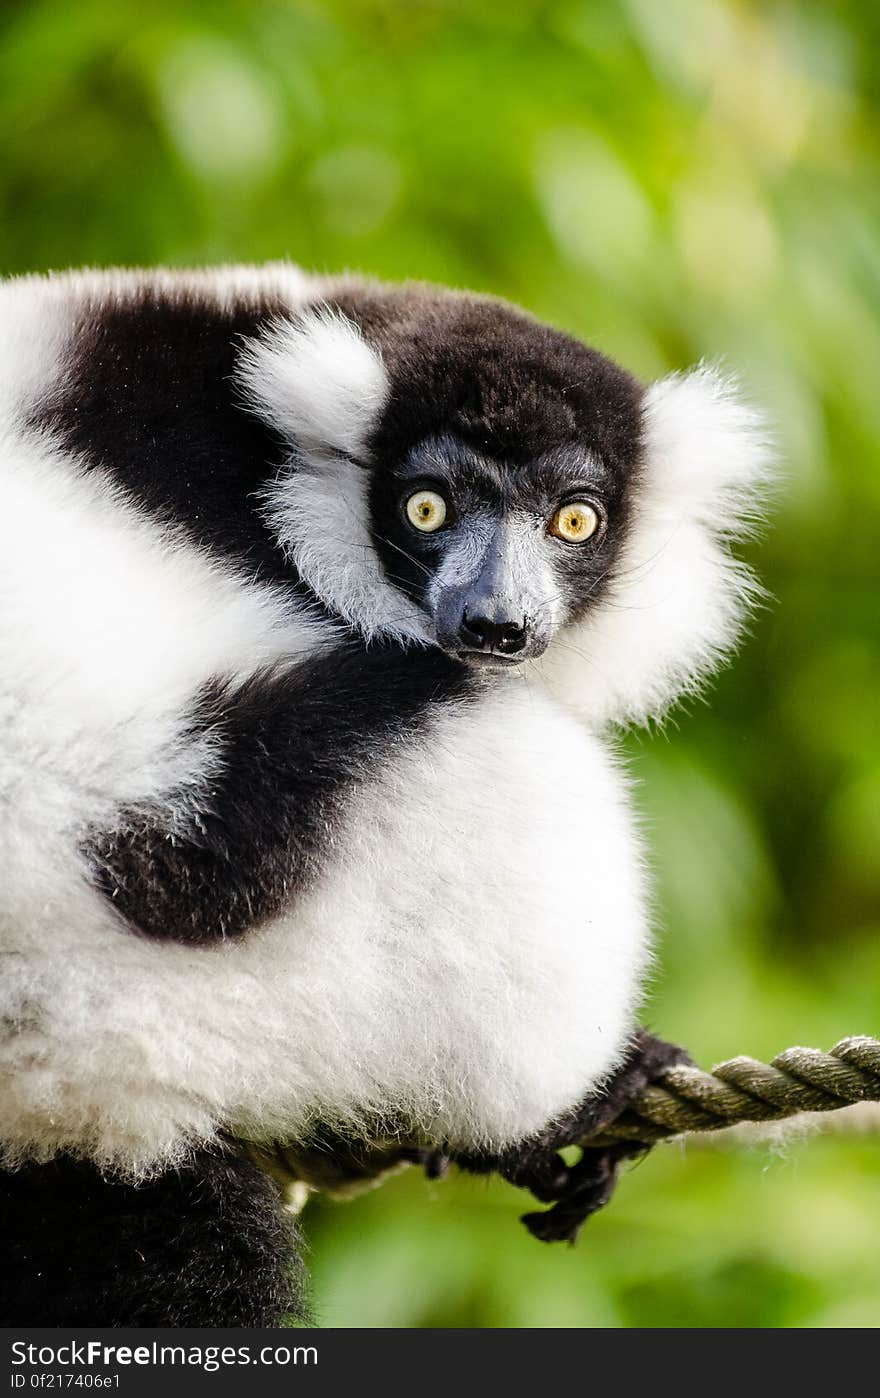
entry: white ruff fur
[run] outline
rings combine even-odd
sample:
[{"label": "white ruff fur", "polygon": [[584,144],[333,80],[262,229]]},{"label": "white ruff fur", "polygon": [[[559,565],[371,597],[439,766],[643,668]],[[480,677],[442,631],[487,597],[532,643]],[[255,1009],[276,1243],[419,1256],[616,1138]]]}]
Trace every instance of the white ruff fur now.
[{"label": "white ruff fur", "polygon": [[682,695],[698,692],[738,640],[749,611],[762,594],[750,571],[730,553],[730,543],[747,535],[759,519],[762,499],[773,475],[773,452],[762,417],[741,400],[734,381],[703,365],[689,374],[673,375],[648,387],[645,405],[645,460],[634,520],[606,598],[584,621],[564,632],[564,644],[553,648],[537,668],[550,689],[594,729],[613,723],[643,723],[659,717]]},{"label": "white ruff fur", "polygon": [[[142,516],[102,478],[15,424],[24,408],[58,379],[74,311],[104,294],[126,295],[135,274],[24,281],[0,290],[0,370],[3,391],[0,471],[0,1120],[7,1159],[45,1158],[64,1148],[132,1173],[149,1173],[230,1127],[260,1137],[302,1137],[316,1121],[355,1126],[368,1114],[408,1120],[428,1138],[470,1148],[514,1142],[581,1100],[618,1061],[631,1028],[648,946],[643,879],[625,781],[605,745],[567,711],[576,696],[591,723],[645,717],[697,682],[734,638],[749,584],[725,545],[767,460],[755,421],[708,371],[651,389],[646,493],[612,599],[576,638],[589,659],[575,696],[564,658],[552,679],[566,703],[506,675],[475,704],[446,708],[397,748],[375,781],[351,794],[330,864],[291,910],[239,941],[194,949],[129,935],[85,877],[75,837],[90,821],[107,828],[121,805],[155,801],[210,774],[214,751],[182,733],[182,713],[200,685],[218,673],[245,676],[272,658],[304,656],[333,643],[332,629],[292,610],[279,591],[249,583]],[[366,528],[363,474],[340,454],[357,455],[386,393],[383,365],[348,323],[319,316],[280,326],[250,352],[244,376],[265,415],[288,432],[299,453],[269,501],[269,514],[315,589],[364,631],[423,641],[422,621],[383,579]],[[257,272],[230,268],[198,283],[206,295],[221,296],[225,278],[259,289]],[[267,287],[288,286],[292,313],[308,286],[292,269],[269,269]],[[323,512],[345,500],[355,515],[348,551]],[[310,353],[334,391],[322,400],[307,367]]]},{"label": "white ruff fur", "polygon": [[366,1113],[407,1115],[430,1140],[496,1146],[516,1140],[583,1098],[618,1058],[632,1021],[646,941],[638,851],[617,774],[602,749],[568,718],[513,683],[466,720],[444,714],[349,807],[339,841],[340,857],[294,911],[240,942],[193,950],[127,936],[71,865],[40,870],[39,885],[6,932],[10,966],[4,979],[2,1016],[20,1023],[1,1051],[0,1112],[8,1151],[40,1154],[63,1148],[87,1151],[101,1162],[141,1171],[179,1157],[189,1144],[211,1138],[221,1123],[258,1137],[296,1138],[317,1121],[356,1126]]},{"label": "white ruff fur", "polygon": [[380,355],[365,342],[357,328],[342,315],[313,308],[292,321],[282,321],[246,344],[237,375],[246,399],[296,447],[294,459],[268,492],[264,505],[265,517],[299,572],[327,605],[358,628],[369,639],[381,634],[402,641],[427,641],[431,634],[424,615],[413,602],[388,584],[370,532],[366,470],[353,463],[365,459],[367,438],[386,401],[390,387]]}]

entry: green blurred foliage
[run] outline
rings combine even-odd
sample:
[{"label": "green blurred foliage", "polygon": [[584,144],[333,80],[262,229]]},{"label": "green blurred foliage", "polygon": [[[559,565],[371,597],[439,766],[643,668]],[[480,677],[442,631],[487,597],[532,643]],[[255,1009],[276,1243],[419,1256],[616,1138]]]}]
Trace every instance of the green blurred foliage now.
[{"label": "green blurred foliage", "polygon": [[[880,506],[880,11],[875,5],[691,0],[333,0],[314,2],[6,0],[0,44],[0,268],[7,272],[71,265],[291,258],[311,268],[428,278],[504,294],[604,349],[647,378],[706,356],[726,360],[773,416],[787,472],[770,532],[752,551],[771,596],[742,655],[710,697],[656,735],[628,739],[655,858],[661,943],[648,1019],[706,1062],[744,1050],[767,1055],[792,1042],[820,1044],[880,1026],[880,785],[878,541]],[[880,1140],[822,1136],[776,1148],[660,1150],[627,1176],[614,1206],[590,1224],[577,1250],[542,1248],[515,1223],[522,1200],[505,1186],[465,1180],[430,1186],[412,1173],[351,1205],[315,1204],[307,1218],[321,1319],[331,1325],[602,1326],[868,1326],[880,1323]]]}]

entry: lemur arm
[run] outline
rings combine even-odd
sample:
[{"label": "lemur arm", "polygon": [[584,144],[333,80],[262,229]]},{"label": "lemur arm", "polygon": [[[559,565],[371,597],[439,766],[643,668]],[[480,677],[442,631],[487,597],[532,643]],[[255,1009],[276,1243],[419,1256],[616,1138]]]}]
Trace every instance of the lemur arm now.
[{"label": "lemur arm", "polygon": [[238,937],[291,902],[314,875],[348,790],[375,771],[390,749],[432,703],[462,698],[468,691],[467,671],[437,650],[413,651],[378,645],[366,651],[356,640],[299,665],[265,671],[238,685],[216,682],[201,692],[191,716],[191,738],[209,734],[217,758],[209,776],[189,789],[170,792],[164,805],[125,810],[114,829],[90,832],[83,845],[94,882],[132,929],[148,936],[198,944]]},{"label": "lemur arm", "polygon": [[531,1233],[542,1241],[574,1241],[585,1220],[608,1203],[616,1186],[620,1165],[626,1160],[645,1154],[650,1147],[642,1142],[623,1141],[607,1146],[583,1148],[581,1160],[569,1167],[558,1152],[565,1147],[579,1144],[616,1119],[668,1066],[692,1062],[684,1048],[660,1040],[641,1028],[633,1036],[625,1058],[617,1070],[578,1107],[549,1123],[541,1132],[496,1156],[456,1155],[449,1157],[462,1168],[473,1173],[497,1172],[513,1184],[530,1190],[540,1202],[553,1204],[549,1210],[525,1214],[522,1220]]}]

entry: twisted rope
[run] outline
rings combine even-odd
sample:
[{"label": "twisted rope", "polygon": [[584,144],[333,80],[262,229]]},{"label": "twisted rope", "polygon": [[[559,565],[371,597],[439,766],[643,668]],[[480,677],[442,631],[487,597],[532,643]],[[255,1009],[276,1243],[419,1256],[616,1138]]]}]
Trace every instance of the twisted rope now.
[{"label": "twisted rope", "polygon": [[[804,1112],[829,1112],[855,1103],[880,1100],[880,1038],[854,1036],[841,1040],[827,1053],[799,1046],[787,1049],[767,1064],[746,1056],[735,1057],[706,1072],[694,1066],[678,1065],[665,1069],[625,1111],[579,1143],[588,1148],[632,1145],[635,1149],[683,1134],[716,1131],[736,1124],[780,1121]],[[311,1188],[344,1196],[375,1186],[389,1173],[417,1160],[425,1163],[431,1152],[400,1138],[380,1138],[370,1141],[327,1140],[321,1148],[291,1147],[278,1142],[257,1144],[239,1138],[235,1146],[274,1178],[300,1208]],[[429,1163],[432,1173],[441,1172]]]},{"label": "twisted rope", "polygon": [[803,1112],[823,1112],[866,1101],[880,1101],[880,1040],[867,1036],[854,1036],[841,1040],[827,1053],[804,1047],[790,1047],[767,1064],[743,1055],[719,1064],[710,1073],[693,1066],[678,1065],[670,1068],[645,1089],[633,1105],[582,1144],[594,1147],[625,1141],[651,1143],[685,1133],[715,1131],[738,1123],[779,1121]]}]

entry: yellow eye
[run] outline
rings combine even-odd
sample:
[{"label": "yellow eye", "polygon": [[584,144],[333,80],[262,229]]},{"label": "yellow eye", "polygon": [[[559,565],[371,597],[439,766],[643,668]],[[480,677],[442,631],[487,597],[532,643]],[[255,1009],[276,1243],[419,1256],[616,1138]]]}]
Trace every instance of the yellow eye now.
[{"label": "yellow eye", "polygon": [[406,513],[411,524],[421,532],[434,532],[444,524],[447,516],[447,504],[441,495],[431,490],[420,490],[411,496],[406,502]]},{"label": "yellow eye", "polygon": [[599,514],[590,504],[580,501],[575,501],[562,506],[553,517],[550,526],[551,533],[559,538],[572,543],[582,542],[590,538],[598,529],[600,522]]}]

